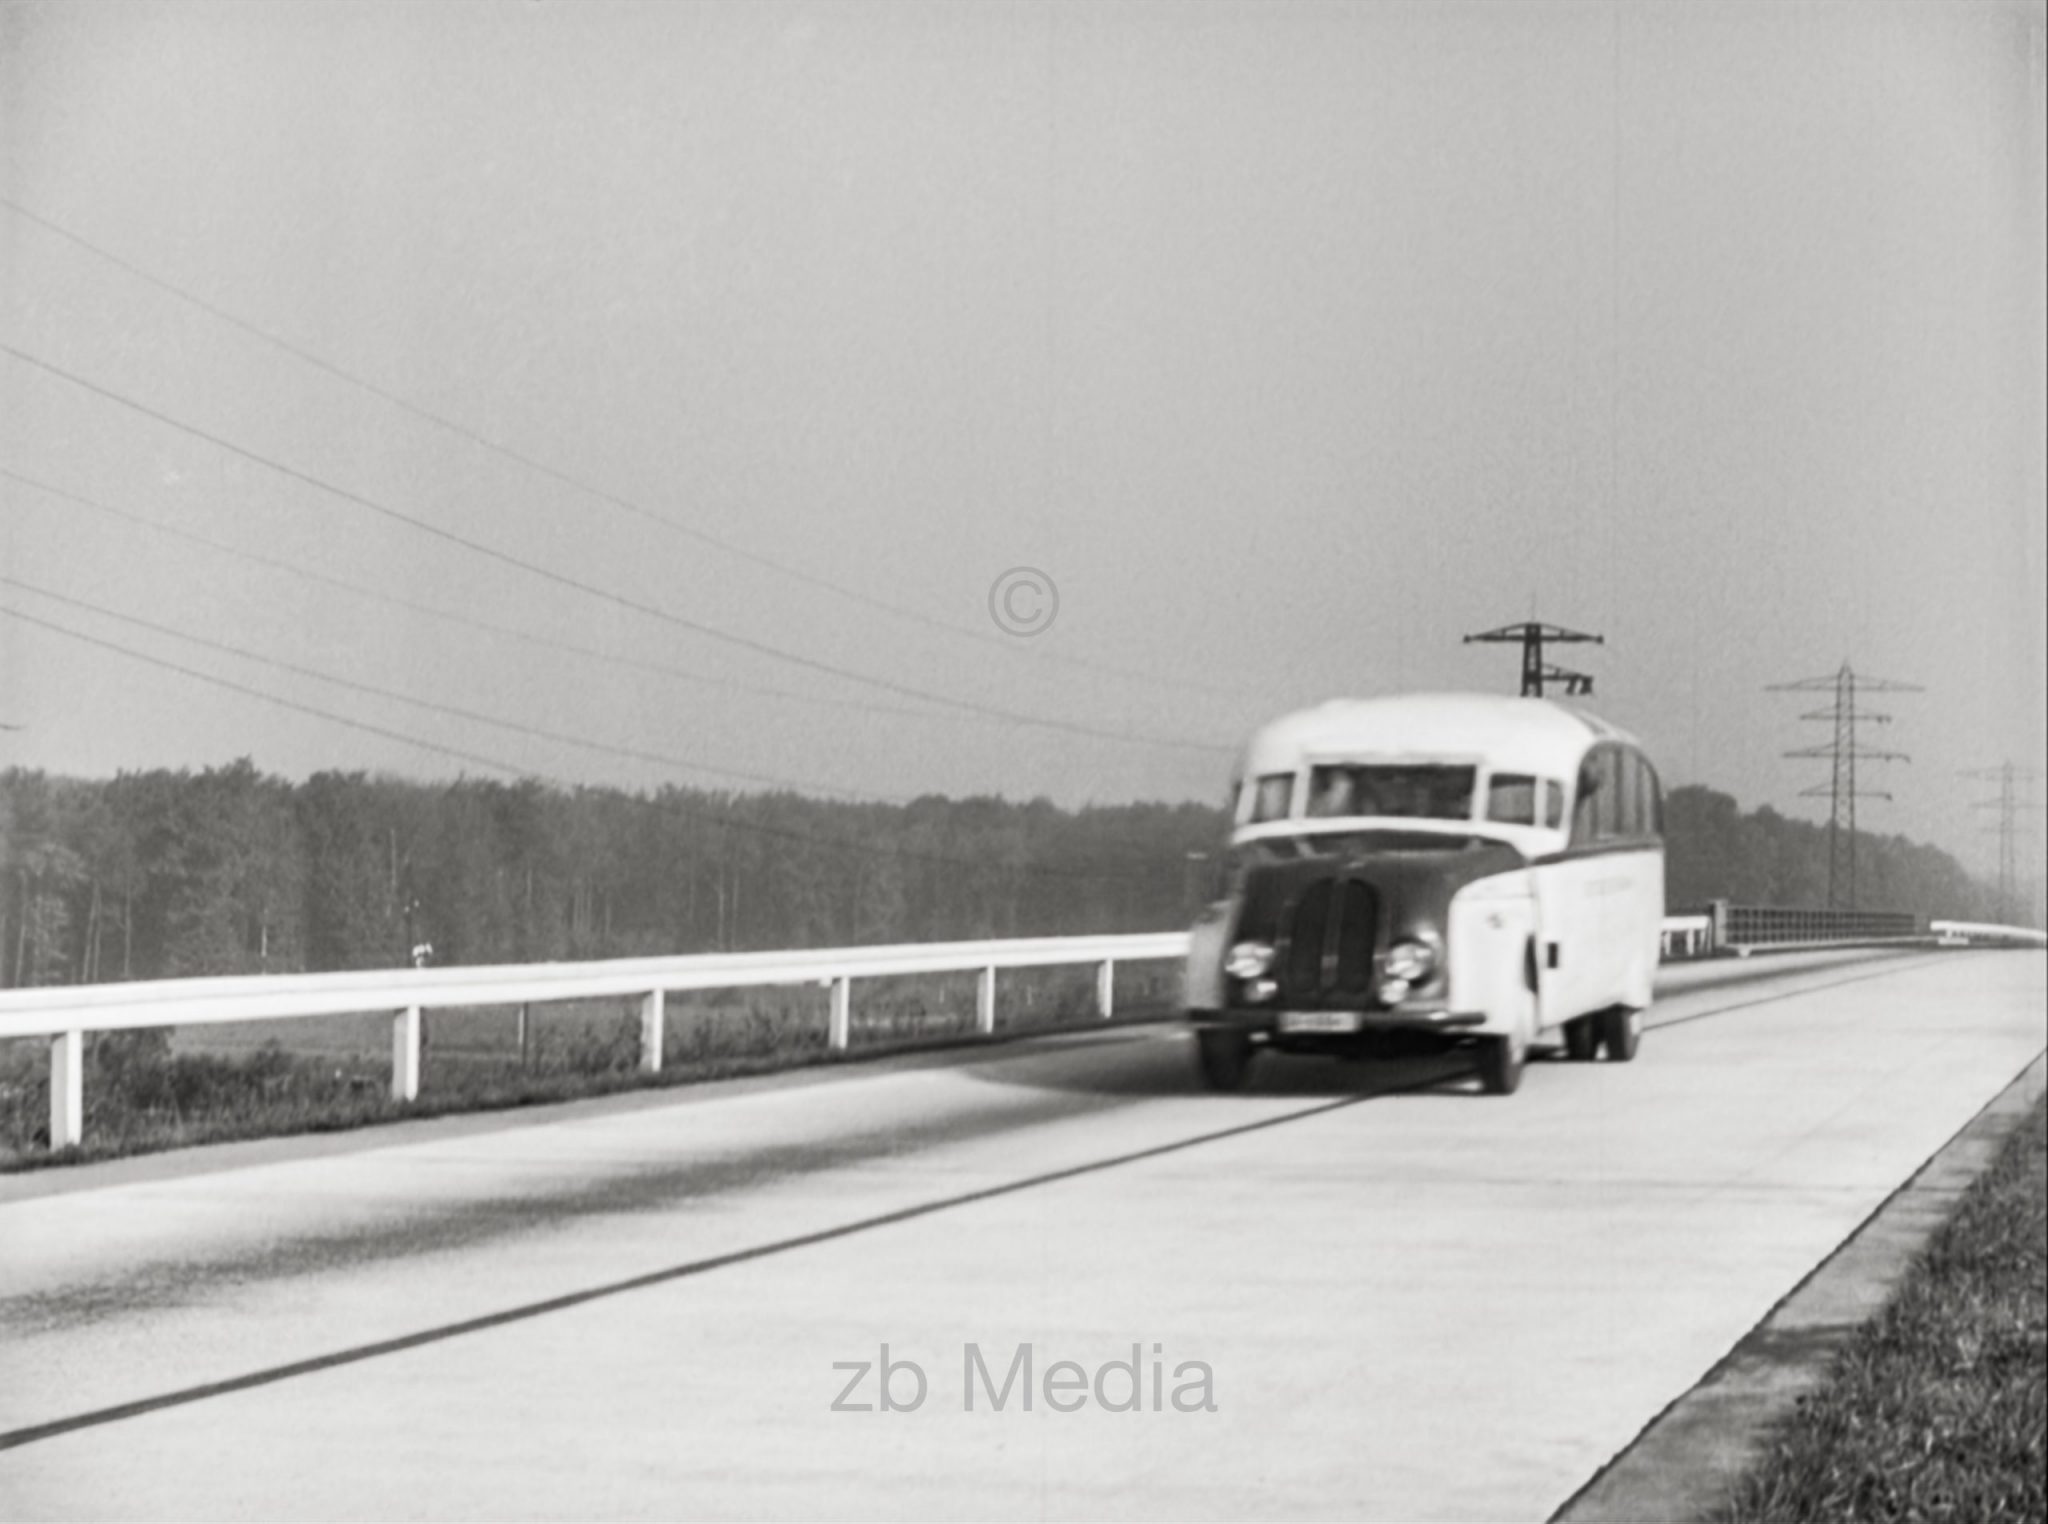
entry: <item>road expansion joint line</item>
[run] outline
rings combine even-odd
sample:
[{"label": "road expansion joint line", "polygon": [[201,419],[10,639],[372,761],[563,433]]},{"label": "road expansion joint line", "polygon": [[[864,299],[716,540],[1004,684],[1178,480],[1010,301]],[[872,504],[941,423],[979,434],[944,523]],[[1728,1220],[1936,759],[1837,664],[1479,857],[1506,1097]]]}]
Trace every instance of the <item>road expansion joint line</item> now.
[{"label": "road expansion joint line", "polygon": [[1402,1087],[1349,1096],[1283,1114],[1037,1175],[710,1257],[407,1334],[239,1375],[0,1432],[0,1451],[287,1381],[558,1313],[601,1300],[927,1217],[943,1212],[1304,1120],[1406,1089],[1442,1083],[1439,1077]]},{"label": "road expansion joint line", "polygon": [[[0,1432],[0,1451],[173,1408],[275,1384],[572,1309],[585,1304],[930,1216],[941,1212],[1085,1176],[1331,1113],[1371,1100],[1435,1088],[1449,1076],[1435,1075],[1405,1084],[1343,1097],[1298,1110],[889,1212],[824,1229],[706,1258],[495,1312],[232,1377]],[[1670,1020],[1659,1026],[1674,1026],[1904,970],[1891,968],[1819,986],[1810,986]]]},{"label": "road expansion joint line", "polygon": [[1896,966],[1812,985],[1805,985],[1773,994],[1647,1024],[1645,1029],[1652,1031],[1685,1025],[1692,1022],[1803,996],[1901,973],[1934,962],[1932,956]]}]

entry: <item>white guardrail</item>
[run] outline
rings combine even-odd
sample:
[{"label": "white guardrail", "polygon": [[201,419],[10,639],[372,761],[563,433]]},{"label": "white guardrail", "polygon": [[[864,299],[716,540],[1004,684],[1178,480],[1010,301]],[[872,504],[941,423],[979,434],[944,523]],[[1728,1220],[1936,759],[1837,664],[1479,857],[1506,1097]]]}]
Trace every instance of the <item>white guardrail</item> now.
[{"label": "white guardrail", "polygon": [[1711,951],[1712,917],[1706,913],[1665,917],[1662,924],[1661,953],[1664,959],[1700,957]]},{"label": "white guardrail", "polygon": [[50,1146],[57,1149],[82,1140],[85,1032],[389,1011],[393,1013],[391,1093],[395,1099],[414,1100],[419,1091],[422,1011],[435,1008],[516,1005],[623,996],[640,1001],[640,1069],[658,1072],[663,1052],[664,996],[672,991],[806,984],[829,985],[828,1043],[838,1051],[850,1043],[853,980],[898,975],[977,971],[977,1031],[995,1031],[995,980],[998,969],[1093,964],[1096,972],[1096,1003],[1101,1017],[1113,1015],[1113,980],[1117,962],[1182,960],[1188,948],[1187,932],[683,956],[594,962],[477,966],[333,973],[186,978],[0,991],[0,1039],[47,1036],[51,1039]]},{"label": "white guardrail", "polygon": [[[85,1032],[389,1011],[393,1013],[391,1094],[398,1100],[416,1099],[420,1083],[421,1012],[435,1008],[520,1005],[608,997],[637,997],[640,1009],[640,1068],[653,1073],[661,1067],[667,992],[816,983],[830,987],[828,1044],[843,1052],[850,1042],[853,980],[898,975],[977,972],[977,1032],[993,1035],[997,970],[1094,964],[1097,1008],[1104,1019],[1112,1014],[1116,963],[1181,960],[1188,953],[1189,933],[1176,932],[702,955],[592,962],[453,967],[359,972],[188,978],[0,991],[0,1040],[47,1036],[51,1039],[50,1146],[57,1149],[82,1140]],[[1661,944],[1665,958],[1704,956],[1717,950],[1710,915],[1666,917]],[[1936,921],[1927,932],[1950,943],[1977,941],[2045,945],[2048,933],[2020,928]]]},{"label": "white guardrail", "polygon": [[2004,925],[1935,920],[1929,922],[1929,933],[1945,942],[1966,944],[1981,943],[2029,947],[2048,947],[2048,931]]}]

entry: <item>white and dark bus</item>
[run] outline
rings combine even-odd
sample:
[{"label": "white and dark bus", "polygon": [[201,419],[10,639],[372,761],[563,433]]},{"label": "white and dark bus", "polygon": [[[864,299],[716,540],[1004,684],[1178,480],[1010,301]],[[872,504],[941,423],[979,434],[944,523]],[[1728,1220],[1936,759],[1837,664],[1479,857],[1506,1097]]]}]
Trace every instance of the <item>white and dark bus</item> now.
[{"label": "white and dark bus", "polygon": [[1557,1044],[1573,1059],[1633,1059],[1657,968],[1663,910],[1662,794],[1656,771],[1636,739],[1575,707],[1538,699],[1466,694],[1429,694],[1331,702],[1278,719],[1252,736],[1233,784],[1228,894],[1194,929],[1186,991],[1204,1078],[1213,1089],[1238,1089],[1259,1051],[1370,1055],[1436,1047],[1470,1047],[1488,1092],[1513,1092],[1531,1046]]}]

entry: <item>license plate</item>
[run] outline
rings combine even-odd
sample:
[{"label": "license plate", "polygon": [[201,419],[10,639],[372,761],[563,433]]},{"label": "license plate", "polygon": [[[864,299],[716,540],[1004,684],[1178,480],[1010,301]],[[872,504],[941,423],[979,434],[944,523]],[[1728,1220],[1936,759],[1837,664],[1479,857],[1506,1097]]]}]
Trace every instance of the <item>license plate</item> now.
[{"label": "license plate", "polygon": [[1279,1013],[1279,1030],[1285,1033],[1354,1033],[1360,1029],[1361,1014],[1353,1011],[1294,1011]]}]

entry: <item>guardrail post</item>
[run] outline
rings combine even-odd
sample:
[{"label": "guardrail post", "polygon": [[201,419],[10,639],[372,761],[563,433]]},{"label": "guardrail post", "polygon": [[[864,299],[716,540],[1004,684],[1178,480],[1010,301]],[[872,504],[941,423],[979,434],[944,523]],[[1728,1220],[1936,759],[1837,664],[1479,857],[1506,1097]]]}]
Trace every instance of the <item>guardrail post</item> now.
[{"label": "guardrail post", "polygon": [[49,1146],[54,1150],[82,1143],[83,1130],[83,1032],[66,1031],[51,1038]]},{"label": "guardrail post", "polygon": [[639,1067],[642,1072],[655,1073],[661,1069],[664,1041],[665,991],[657,989],[640,998],[640,1052]]},{"label": "guardrail post", "polygon": [[841,976],[831,981],[828,1044],[833,1051],[846,1051],[850,1041],[850,977]]},{"label": "guardrail post", "polygon": [[983,1035],[992,1035],[995,1030],[995,986],[996,970],[994,966],[984,966],[978,974],[976,999],[977,1031]]},{"label": "guardrail post", "polygon": [[410,1101],[417,1100],[420,1082],[421,1008],[415,1005],[401,1009],[395,1016],[393,1026],[391,1095],[394,1100]]},{"label": "guardrail post", "polygon": [[1112,1018],[1114,1003],[1114,972],[1115,964],[1113,959],[1104,959],[1097,969],[1096,984],[1096,1001],[1099,1015],[1104,1019]]}]

